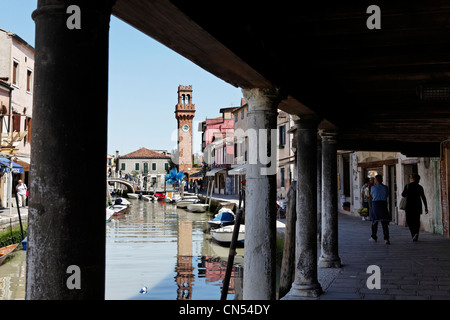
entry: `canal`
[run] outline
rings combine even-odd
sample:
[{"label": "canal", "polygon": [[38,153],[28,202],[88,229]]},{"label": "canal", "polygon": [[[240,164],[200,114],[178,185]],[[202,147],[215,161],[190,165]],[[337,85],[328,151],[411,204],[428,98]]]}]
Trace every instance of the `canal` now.
[{"label": "canal", "polygon": [[[220,300],[222,284],[224,278],[229,248],[220,246],[214,242],[208,232],[208,221],[213,217],[208,213],[193,213],[162,202],[149,202],[141,200],[129,199],[132,204],[127,214],[115,217],[106,224],[106,264],[105,299],[110,300]],[[26,252],[18,249],[12,258],[0,267],[0,300],[17,300],[24,299],[25,289],[25,270]],[[227,300],[242,299],[243,248],[238,248],[228,293]]]}]

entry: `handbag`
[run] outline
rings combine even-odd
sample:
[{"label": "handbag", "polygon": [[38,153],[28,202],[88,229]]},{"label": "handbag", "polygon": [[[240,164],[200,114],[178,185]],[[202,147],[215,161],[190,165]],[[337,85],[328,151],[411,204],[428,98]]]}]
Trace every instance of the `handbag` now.
[{"label": "handbag", "polygon": [[402,197],[401,202],[400,200],[400,204],[399,206],[401,210],[405,210],[407,205],[407,199],[406,197]]},{"label": "handbag", "polygon": [[[402,197],[401,201],[400,202],[399,207],[401,210],[405,210],[407,205],[407,197]],[[408,189],[408,185],[407,184],[406,189]]]}]

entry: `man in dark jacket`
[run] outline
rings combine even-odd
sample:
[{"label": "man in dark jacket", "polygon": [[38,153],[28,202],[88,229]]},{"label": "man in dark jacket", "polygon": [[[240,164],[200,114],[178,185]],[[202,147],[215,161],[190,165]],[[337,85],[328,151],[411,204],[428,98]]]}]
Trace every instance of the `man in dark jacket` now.
[{"label": "man in dark jacket", "polygon": [[408,225],[412,238],[414,242],[418,241],[420,225],[420,216],[422,213],[422,200],[425,207],[425,213],[428,213],[427,201],[425,196],[423,187],[420,184],[419,186],[420,176],[414,173],[409,176],[410,183],[406,185],[402,193],[402,197],[406,197],[406,207],[405,211],[406,215],[406,221]]}]

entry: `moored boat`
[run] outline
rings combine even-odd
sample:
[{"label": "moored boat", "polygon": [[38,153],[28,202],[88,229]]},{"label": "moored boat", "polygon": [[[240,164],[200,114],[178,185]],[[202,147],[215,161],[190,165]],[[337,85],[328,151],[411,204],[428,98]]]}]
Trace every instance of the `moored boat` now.
[{"label": "moored boat", "polygon": [[[126,213],[128,206],[122,205],[113,205],[106,208],[109,209],[113,211],[113,215],[115,216],[120,215]],[[108,210],[107,211],[108,213]]]},{"label": "moored boat", "polygon": [[156,196],[151,195],[143,195],[142,198],[143,200],[148,201],[154,201],[158,199],[155,197]]},{"label": "moored boat", "polygon": [[128,198],[137,199],[139,198],[139,194],[133,193],[128,193],[127,196]]},{"label": "moored boat", "polygon": [[[212,237],[217,243],[221,245],[228,246],[231,244],[232,237],[234,229],[234,225],[229,225],[227,226],[215,229],[211,229],[210,233]],[[244,245],[245,233],[245,225],[240,225],[239,230],[237,241],[237,245],[241,245],[242,246]]]},{"label": "moored boat", "polygon": [[154,192],[154,197],[158,198],[156,199],[159,200],[165,200],[166,195],[164,194],[166,193],[157,192],[155,194]]},{"label": "moored boat", "polygon": [[193,204],[196,200],[194,199],[180,199],[182,200],[178,200],[176,203],[177,208],[187,209],[187,207],[189,204]]},{"label": "moored boat", "polygon": [[235,216],[231,209],[225,208],[224,208],[219,210],[218,214],[212,220],[208,221],[209,226],[212,228],[216,228],[223,227],[225,226],[234,224],[235,220]]},{"label": "moored boat", "polygon": [[108,207],[107,209],[106,207],[106,222],[112,221],[111,220],[114,214],[114,210],[113,210]]},{"label": "moored boat", "polygon": [[7,257],[11,255],[14,250],[16,249],[19,244],[20,243],[15,243],[17,244],[13,244],[0,248],[0,265],[2,265],[4,261],[5,261]]},{"label": "moored boat", "polygon": [[209,205],[208,204],[198,203],[192,203],[187,205],[187,209],[188,211],[201,213],[205,212]]}]

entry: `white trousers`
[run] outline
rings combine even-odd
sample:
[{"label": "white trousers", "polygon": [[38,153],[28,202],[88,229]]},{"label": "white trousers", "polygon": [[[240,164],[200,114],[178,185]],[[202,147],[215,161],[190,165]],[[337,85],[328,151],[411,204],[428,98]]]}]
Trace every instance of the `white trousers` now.
[{"label": "white trousers", "polygon": [[26,194],[17,194],[18,198],[19,207],[25,207],[26,203]]}]

